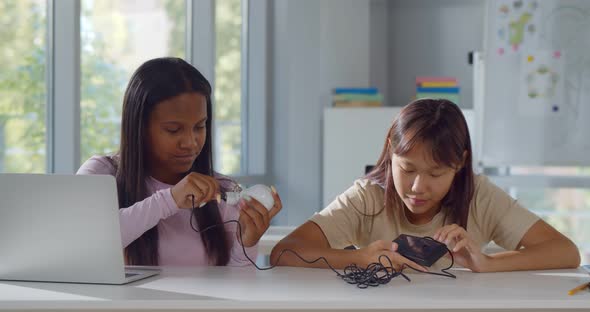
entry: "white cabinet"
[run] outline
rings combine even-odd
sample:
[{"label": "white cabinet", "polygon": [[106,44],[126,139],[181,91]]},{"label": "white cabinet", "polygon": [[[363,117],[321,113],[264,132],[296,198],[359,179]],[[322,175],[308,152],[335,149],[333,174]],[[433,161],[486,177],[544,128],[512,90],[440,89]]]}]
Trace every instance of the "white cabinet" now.
[{"label": "white cabinet", "polygon": [[380,107],[378,108],[326,108],[324,112],[323,133],[323,187],[322,208],[330,203],[334,198],[352,185],[355,179],[364,176],[365,165],[374,165],[379,157],[386,138],[386,133],[395,117],[402,107]]}]

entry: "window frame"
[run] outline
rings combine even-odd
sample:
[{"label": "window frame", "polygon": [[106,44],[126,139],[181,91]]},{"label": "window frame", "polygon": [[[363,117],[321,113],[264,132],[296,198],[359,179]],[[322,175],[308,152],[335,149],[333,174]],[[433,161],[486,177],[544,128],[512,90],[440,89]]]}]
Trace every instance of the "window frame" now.
[{"label": "window frame", "polygon": [[487,167],[484,172],[495,184],[504,189],[513,188],[573,188],[590,189],[590,176],[583,175],[575,176],[543,175],[541,174],[521,175],[513,175],[508,172],[504,174],[490,173],[490,171]]},{"label": "window frame", "polygon": [[46,141],[47,155],[46,172],[51,173],[75,173],[80,165],[80,73],[80,0],[47,0],[47,19],[48,23],[47,40],[47,71],[46,78],[47,88]]}]

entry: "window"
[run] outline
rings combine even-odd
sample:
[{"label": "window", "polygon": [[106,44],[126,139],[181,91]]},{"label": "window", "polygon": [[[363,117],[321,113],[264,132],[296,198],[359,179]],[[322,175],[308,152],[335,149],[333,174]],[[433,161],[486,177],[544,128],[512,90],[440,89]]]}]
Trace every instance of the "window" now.
[{"label": "window", "polygon": [[120,124],[124,91],[133,71],[148,59],[165,56],[185,57],[186,4],[184,0],[102,0],[98,1],[82,0],[80,21],[81,35],[81,160],[83,162],[93,155],[109,154],[117,151],[120,138]]},{"label": "window", "polygon": [[46,168],[46,126],[46,35],[47,31],[46,20],[46,0],[0,0],[0,81],[0,172],[14,172],[37,173],[45,172]]},{"label": "window", "polygon": [[[590,190],[588,186],[590,182],[590,168],[586,167],[510,167],[510,174],[523,179],[516,187],[510,187],[511,194],[524,206],[538,215],[562,233],[574,241],[580,250],[583,263],[590,263]],[[538,180],[533,183],[533,179]]]},{"label": "window", "polygon": [[264,183],[266,171],[266,141],[267,3],[263,1],[217,0],[100,0],[58,1],[36,0],[0,0],[0,51],[2,59],[0,66],[0,172],[49,172],[72,173],[92,155],[110,154],[118,151],[123,94],[132,72],[147,59],[163,56],[175,56],[184,58],[196,65],[213,84],[214,117],[213,139],[216,171],[236,176],[248,183]]},{"label": "window", "polygon": [[242,156],[242,23],[242,2],[238,0],[217,0],[215,4],[215,72],[214,95],[214,113],[215,129],[213,130],[215,147],[214,154],[216,158],[214,166],[221,173],[233,175],[243,172],[241,164]]}]

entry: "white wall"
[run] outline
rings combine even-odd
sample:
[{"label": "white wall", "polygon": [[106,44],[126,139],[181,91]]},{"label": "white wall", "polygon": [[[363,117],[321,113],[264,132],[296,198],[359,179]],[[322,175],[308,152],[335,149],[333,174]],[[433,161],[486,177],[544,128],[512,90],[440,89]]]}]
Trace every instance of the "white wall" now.
[{"label": "white wall", "polygon": [[481,49],[483,29],[484,0],[411,0],[277,0],[269,2],[270,41],[269,106],[269,152],[271,180],[275,183],[281,195],[285,209],[276,218],[276,224],[298,225],[322,208],[322,112],[325,107],[330,107],[331,88],[347,86],[378,86],[385,97],[385,106],[404,106],[415,93],[414,78],[418,75],[448,75],[458,77],[462,88],[462,108],[472,108],[472,68],[467,62],[468,51]]},{"label": "white wall", "polygon": [[389,28],[389,0],[371,0],[370,5],[370,81],[372,86],[377,87],[384,97],[384,106],[393,106],[390,100],[392,97],[390,90],[390,53],[391,45],[389,44],[391,31]]},{"label": "white wall", "polygon": [[388,21],[390,52],[389,75],[389,105],[402,106],[408,103],[411,97],[415,95],[415,76],[453,76],[458,78],[461,88],[461,97],[459,105],[463,108],[472,108],[473,91],[472,80],[472,66],[468,65],[468,51],[481,50],[483,45],[485,0],[446,0],[442,1],[428,0],[390,0],[389,5]]},{"label": "white wall", "polygon": [[321,208],[321,122],[323,108],[330,106],[331,88],[346,86],[369,87],[369,45],[370,11],[369,0],[278,0],[271,2],[272,28],[270,41],[273,49],[272,71],[271,75],[270,128],[272,174],[285,208],[277,217],[276,223],[281,224],[297,225],[302,223]]}]

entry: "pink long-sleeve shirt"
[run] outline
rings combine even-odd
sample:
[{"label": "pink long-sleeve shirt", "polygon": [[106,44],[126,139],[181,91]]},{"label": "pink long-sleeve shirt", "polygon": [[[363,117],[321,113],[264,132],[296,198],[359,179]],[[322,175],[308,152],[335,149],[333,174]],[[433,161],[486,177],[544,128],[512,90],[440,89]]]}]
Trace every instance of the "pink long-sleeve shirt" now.
[{"label": "pink long-sleeve shirt", "polygon": [[[119,210],[120,226],[123,247],[127,246],[151,228],[157,226],[159,238],[158,246],[159,256],[159,265],[182,266],[196,266],[211,265],[199,233],[195,232],[190,225],[191,209],[180,209],[176,204],[171,193],[171,185],[159,181],[149,176],[146,181],[148,192],[152,195],[145,199],[130,206]],[[225,225],[227,236],[230,241],[230,255],[229,266],[245,266],[251,264],[245,256],[236,236],[237,225],[233,222]],[[115,175],[115,168],[106,156],[93,156],[80,167],[77,174],[90,174]],[[237,220],[239,216],[239,207],[235,205],[228,205],[223,201],[219,206],[222,221]],[[256,262],[257,250],[256,246],[246,248],[246,252],[252,260]]]}]

